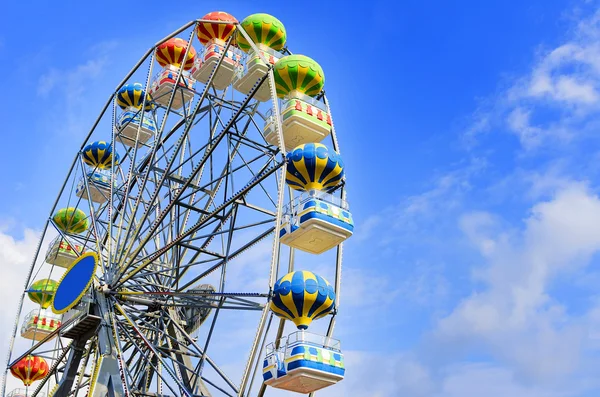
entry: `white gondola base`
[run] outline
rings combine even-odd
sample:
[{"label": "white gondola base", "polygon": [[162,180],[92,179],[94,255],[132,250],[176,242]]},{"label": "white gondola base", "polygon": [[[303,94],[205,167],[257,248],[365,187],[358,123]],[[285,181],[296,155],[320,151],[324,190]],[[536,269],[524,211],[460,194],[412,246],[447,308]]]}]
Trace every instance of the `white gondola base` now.
[{"label": "white gondola base", "polygon": [[[298,228],[283,235],[280,240],[283,244],[314,254],[320,254],[340,244],[352,235],[352,232],[341,227],[332,224],[320,219],[309,219],[301,224]],[[289,224],[283,224],[282,229],[289,230]]]},{"label": "white gondola base", "polygon": [[[293,114],[282,122],[283,135],[286,151],[291,151],[299,145],[309,143],[316,143],[320,142],[329,135],[331,128],[325,124],[314,121],[300,114]],[[265,125],[264,134],[265,140],[271,144],[277,146],[278,142],[277,132],[275,124],[275,120],[271,117]]]},{"label": "white gondola base", "polygon": [[[191,71],[193,78],[206,84],[213,70],[221,57],[224,47],[220,46],[217,44],[212,44],[207,47],[203,62],[200,59]],[[233,75],[239,63],[240,55],[234,54],[230,49],[222,62],[213,79],[213,87],[218,90],[223,90],[228,87],[233,79]],[[237,57],[238,61],[233,60]]]},{"label": "white gondola base", "polygon": [[84,183],[80,183],[76,190],[76,196],[86,200],[90,200],[93,202],[102,204],[106,202],[110,196],[110,187],[102,184],[95,183],[88,179],[89,196],[86,188]]},{"label": "white gondola base", "polygon": [[342,376],[308,368],[299,368],[288,372],[285,376],[278,378],[274,378],[264,382],[266,384],[275,388],[301,393],[307,394],[335,384],[345,377]]},{"label": "white gondola base", "polygon": [[[247,72],[240,77],[236,77],[234,84],[234,89],[244,94],[248,95],[255,84],[266,74],[269,68],[266,64],[261,62],[255,64],[249,68]],[[267,79],[254,94],[254,98],[261,102],[265,102],[271,99],[270,81]]]},{"label": "white gondola base", "polygon": [[[218,90],[222,90],[226,88],[231,84],[235,70],[234,65],[223,61],[217,72],[213,80],[213,87]],[[219,57],[217,56],[211,56],[205,61],[195,70],[193,72],[193,76],[196,80],[207,83],[214,68],[217,65]]]},{"label": "white gondola base", "polygon": [[[151,88],[149,92],[154,102],[166,107],[168,105],[177,76],[179,72],[177,68],[171,67],[166,68],[155,77],[151,85]],[[189,102],[193,98],[194,93],[191,89],[195,82],[186,72],[180,77],[179,86],[174,96],[171,108],[177,110],[181,108],[184,104]]]},{"label": "white gondola base", "polygon": [[31,326],[25,330],[21,333],[21,337],[31,340],[39,341],[41,340],[49,334],[52,332],[50,331],[49,331],[38,329],[37,330],[35,326]]},{"label": "white gondola base", "polygon": [[43,339],[48,335],[60,327],[61,323],[61,316],[56,315],[53,313],[49,313],[45,310],[41,310],[35,309],[26,316],[21,329],[21,337],[32,340],[39,341]]},{"label": "white gondola base", "polygon": [[[313,98],[296,91],[288,95],[281,107],[281,118],[282,132],[286,150],[289,151],[302,144],[320,142],[330,134],[332,126],[332,122],[323,104]],[[265,122],[263,133],[266,141],[273,145],[278,145],[278,141],[276,129],[276,118],[270,113]]]},{"label": "white gondola base", "polygon": [[[174,81],[166,81],[157,85],[156,89],[152,91],[153,99],[154,97],[156,102],[166,107],[168,104],[172,90],[174,85]],[[189,102],[192,98],[194,94],[189,90],[181,87],[175,94],[171,107],[173,109],[177,110],[182,108],[183,104]]]},{"label": "white gondola base", "polygon": [[[283,134],[286,151],[291,151],[297,146],[308,143],[319,143],[330,134],[330,128],[324,128],[321,124],[315,123],[302,117],[292,116],[282,124]],[[276,130],[274,123],[270,123],[265,126],[264,135],[266,141],[273,145],[278,145],[278,140]]]},{"label": "white gondola base", "polygon": [[77,250],[80,254],[84,252],[83,246],[77,244],[69,243],[63,239],[57,238],[50,246],[46,255],[45,260],[48,263],[60,267],[64,268],[68,268],[74,260],[78,258],[78,256],[73,249]]},{"label": "white gondola base", "polygon": [[304,331],[298,331],[285,338],[280,339],[279,347],[275,348],[273,343],[267,346],[267,355],[263,362],[263,382],[272,387],[300,393],[310,393],[335,384],[344,378],[345,370],[343,355],[339,347],[339,341],[320,335],[308,333]]},{"label": "white gondola base", "polygon": [[[131,147],[135,147],[139,148],[149,141],[152,136],[154,135],[154,131],[143,125],[139,129],[139,138],[138,135],[138,131],[139,123],[132,122],[128,122],[123,126],[119,128],[119,134],[116,138],[120,141],[125,145]],[[136,137],[138,137],[137,144],[136,143]]]}]

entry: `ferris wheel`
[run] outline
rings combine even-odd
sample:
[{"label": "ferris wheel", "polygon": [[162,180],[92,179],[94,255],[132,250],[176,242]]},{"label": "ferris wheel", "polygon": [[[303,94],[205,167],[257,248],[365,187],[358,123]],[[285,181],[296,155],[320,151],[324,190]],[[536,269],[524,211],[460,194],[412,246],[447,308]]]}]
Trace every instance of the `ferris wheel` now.
[{"label": "ferris wheel", "polygon": [[[345,199],[344,167],[324,87],[324,72],[317,62],[306,56],[294,54],[287,48],[285,26],[276,18],[266,14],[252,14],[240,22],[226,12],[212,12],[176,30],[147,51],[107,101],[75,157],[45,225],[18,307],[1,393],[8,396],[116,396],[264,396],[270,388],[308,394],[340,382],[346,373],[340,342],[333,337],[341,284],[342,243],[353,234],[353,220]],[[13,387],[19,378],[25,387]],[[312,332],[319,322],[322,332]],[[320,273],[328,273],[331,284]]]}]

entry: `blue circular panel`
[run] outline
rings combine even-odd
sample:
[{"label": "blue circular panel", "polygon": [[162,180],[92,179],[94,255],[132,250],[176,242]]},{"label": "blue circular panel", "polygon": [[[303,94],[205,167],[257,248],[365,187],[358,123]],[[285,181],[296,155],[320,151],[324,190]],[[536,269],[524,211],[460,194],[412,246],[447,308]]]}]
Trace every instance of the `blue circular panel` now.
[{"label": "blue circular panel", "polygon": [[74,262],[64,275],[58,286],[53,299],[52,306],[53,311],[60,313],[70,309],[79,301],[88,289],[96,270],[97,259],[95,254],[85,254]]}]

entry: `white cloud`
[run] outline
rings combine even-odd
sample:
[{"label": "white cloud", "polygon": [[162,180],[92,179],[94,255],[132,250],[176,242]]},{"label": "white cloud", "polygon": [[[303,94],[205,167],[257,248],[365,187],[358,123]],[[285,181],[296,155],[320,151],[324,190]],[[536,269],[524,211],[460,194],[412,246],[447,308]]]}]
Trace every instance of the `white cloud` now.
[{"label": "white cloud", "polygon": [[520,384],[514,377],[510,370],[496,366],[481,364],[458,364],[453,366],[448,370],[440,390],[434,397],[479,397],[483,396],[490,397],[552,397],[571,396],[576,395],[577,390],[563,390],[545,389],[541,387],[533,385],[527,386]]},{"label": "white cloud", "polygon": [[[9,341],[11,337],[19,300],[24,290],[26,278],[38,243],[39,233],[30,229],[24,229],[22,238],[16,238],[7,232],[8,226],[0,225],[0,267],[2,271],[2,284],[0,290],[0,300],[3,304],[0,309],[0,318],[5,325],[0,330],[0,340],[5,341],[0,347],[0,358],[3,366],[8,353]],[[27,340],[21,339],[18,333],[15,343],[15,353],[27,348]],[[9,375],[7,381],[7,392],[23,384]],[[27,301],[23,312],[27,311]]]},{"label": "white cloud", "polygon": [[[25,279],[31,263],[39,238],[39,234],[31,229],[25,229],[21,239],[16,239],[6,232],[5,228],[0,228],[0,257],[0,266],[3,270],[2,275],[2,288],[0,288],[0,300],[3,302],[10,302],[13,304],[2,305],[0,312],[5,324],[13,322],[16,311],[18,299],[24,288]],[[0,340],[2,337],[2,331],[7,332],[3,335],[6,336],[9,330],[5,327],[0,332]]]},{"label": "white cloud", "polygon": [[363,222],[357,225],[354,233],[352,237],[355,241],[361,242],[366,240],[372,236],[373,232],[378,231],[378,227],[384,219],[378,213],[369,217]]},{"label": "white cloud", "polygon": [[[524,91],[518,94],[524,96],[545,97],[551,100],[571,104],[595,104],[599,98],[596,88],[600,63],[600,55],[597,44],[588,36],[580,37],[574,41],[563,45],[555,49],[542,58],[533,71]],[[577,70],[568,69],[572,66],[578,66]]]},{"label": "white cloud", "polygon": [[[89,52],[95,56],[81,64],[75,66],[64,70],[51,69],[39,78],[38,94],[43,96],[47,95],[55,89],[61,89],[70,101],[74,101],[82,98],[82,96],[86,91],[86,81],[96,79],[103,71],[108,64],[110,52],[117,45],[113,42],[105,42],[93,47]],[[58,85],[59,81],[62,84]]]},{"label": "white cloud", "polygon": [[40,76],[38,84],[38,88],[37,92],[39,96],[45,97],[54,89],[56,85],[61,79],[61,74],[58,70],[54,69],[50,69],[48,72],[41,76]]},{"label": "white cloud", "polygon": [[494,253],[497,245],[496,241],[489,236],[489,230],[496,227],[496,219],[492,214],[481,211],[466,213],[459,220],[459,224],[460,228],[477,248],[483,256],[488,256]]},{"label": "white cloud", "polygon": [[49,122],[49,124],[60,125],[59,133],[74,136],[79,136],[90,127],[89,120],[89,101],[91,84],[99,79],[110,62],[110,56],[117,43],[113,42],[104,42],[90,48],[89,53],[93,54],[87,61],[63,70],[52,68],[39,77],[37,94],[44,98],[53,97],[52,106],[56,107],[55,113],[65,115]]},{"label": "white cloud", "polygon": [[470,120],[467,127],[463,133],[461,138],[466,147],[473,147],[476,142],[479,135],[489,132],[490,128],[493,123],[491,116],[491,112],[485,110],[485,108],[480,108],[471,115]]},{"label": "white cloud", "polygon": [[433,386],[428,370],[414,360],[397,354],[354,352],[347,352],[345,358],[348,373],[346,380],[323,395],[328,396],[351,395],[368,397],[384,397],[398,395],[409,395],[413,397],[423,397],[431,395]]},{"label": "white cloud", "polygon": [[527,148],[537,146],[542,138],[543,130],[538,127],[532,126],[530,120],[531,112],[520,107],[517,107],[510,112],[507,117],[507,123],[509,128],[518,135],[522,144]]},{"label": "white cloud", "polygon": [[600,28],[598,22],[600,16],[600,10],[588,18],[580,20],[573,32],[561,45],[551,49],[541,50],[530,71],[524,76],[505,83],[508,87],[485,101],[485,106],[476,109],[463,133],[463,140],[470,143],[485,132],[507,130],[517,135],[523,148],[529,151],[551,143],[559,147],[577,137],[583,137],[593,134],[597,130],[598,114],[600,107]]},{"label": "white cloud", "polygon": [[[396,220],[388,236],[379,236],[377,243],[396,249],[399,244],[409,245],[408,250],[423,247],[422,241],[442,240],[439,246],[443,250],[463,250],[448,267],[467,270],[471,278],[465,284],[462,273],[456,272],[444,280],[447,293],[428,299],[445,301],[446,313],[433,312],[434,329],[414,353],[422,358],[420,366],[428,376],[430,386],[425,395],[439,397],[500,396],[533,397],[581,396],[587,392],[600,389],[600,384],[590,375],[597,371],[600,328],[600,304],[580,301],[585,299],[575,277],[585,278],[600,248],[600,200],[590,186],[577,181],[589,179],[589,175],[575,174],[586,162],[575,145],[597,133],[600,105],[600,17],[598,13],[580,23],[572,36],[561,45],[542,53],[527,75],[515,80],[473,113],[471,123],[462,136],[476,161],[463,161],[441,176],[424,192],[402,199],[400,203],[368,218],[367,226],[389,219]],[[513,155],[513,149],[494,140],[486,147],[472,145],[474,139],[499,132],[514,133],[522,150]],[[413,290],[417,291],[420,279],[435,284],[435,278],[425,273],[421,279],[416,274],[404,276],[414,280]],[[397,387],[388,389],[383,385],[383,395],[417,395]],[[426,263],[440,257],[434,252],[424,252],[420,255]],[[573,294],[556,293],[557,286],[577,291]],[[473,262],[473,250],[477,253],[475,266],[468,268]],[[444,274],[434,266],[431,274]],[[457,225],[462,236],[456,237]],[[459,293],[463,298],[453,302]],[[397,297],[406,298],[400,291]]]},{"label": "white cloud", "polygon": [[569,178],[568,165],[564,164],[560,161],[555,161],[542,171],[537,171],[525,172],[520,175],[528,186],[526,193],[528,197],[533,200],[537,200],[554,195],[557,191],[567,189],[573,182],[573,180]]},{"label": "white cloud", "polygon": [[564,303],[551,296],[549,289],[554,281],[565,275],[589,265],[593,255],[600,250],[600,199],[581,183],[573,183],[557,192],[553,199],[534,205],[522,231],[512,233],[498,228],[493,216],[485,213],[469,213],[461,219],[462,229],[483,255],[487,265],[474,273],[475,280],[484,286],[459,303],[450,315],[440,320],[435,335],[442,344],[455,343],[464,346],[467,350],[475,348],[481,353],[488,354],[512,367],[518,379],[535,381],[540,383],[573,378],[582,370],[584,347],[588,342],[587,319],[571,315]]},{"label": "white cloud", "polygon": [[[456,263],[446,264],[460,270],[443,279],[449,292],[428,299],[444,301],[445,313],[433,312],[434,328],[419,348],[409,350],[421,360],[412,362],[426,375],[424,395],[435,397],[505,396],[532,397],[582,396],[600,389],[600,382],[596,381],[600,344],[600,298],[586,298],[586,293],[594,288],[581,282],[595,265],[600,246],[600,200],[591,186],[580,180],[594,180],[590,174],[578,171],[588,166],[586,139],[597,137],[600,105],[600,16],[600,12],[579,22],[574,33],[561,45],[541,53],[528,73],[512,82],[473,113],[471,123],[462,136],[476,161],[453,164],[453,170],[436,177],[430,188],[401,200],[399,204],[372,215],[365,223],[366,228],[394,220],[389,232],[376,240],[367,233],[360,239],[394,250],[389,261],[400,260],[406,251],[412,263],[438,263],[439,251],[450,251]],[[375,379],[369,392],[347,384],[356,395],[419,395],[362,371],[366,379]],[[504,141],[492,140],[475,154],[471,140],[499,132],[514,134],[519,148],[526,149],[517,152]],[[419,285],[435,284],[435,279],[424,270],[421,278],[416,274],[403,274],[403,280],[417,292]],[[385,367],[386,379],[395,375],[387,370],[406,358],[391,354],[374,366]],[[401,281],[396,281],[399,299],[406,299]],[[422,246],[440,248],[415,254]],[[442,274],[438,266],[432,266],[431,275]],[[464,282],[465,268],[470,279]]]},{"label": "white cloud", "polygon": [[[350,308],[382,308],[392,303],[400,291],[389,278],[376,272],[372,271],[364,270],[360,268],[350,268],[346,267],[342,274],[342,289],[340,299],[340,303],[346,311]],[[384,297],[378,294],[373,294],[372,291],[383,290],[387,291]],[[333,281],[333,275],[329,279]]]},{"label": "white cloud", "polygon": [[[465,197],[472,190],[472,180],[485,171],[488,165],[484,158],[474,157],[457,165],[455,169],[437,176],[429,185],[428,189],[423,192],[402,198],[400,202],[383,210],[379,213],[373,215],[363,223],[368,231],[358,239],[362,241],[367,240],[371,234],[371,230],[377,230],[377,244],[384,246],[391,246],[405,239],[408,235],[414,235],[420,233],[424,224],[429,222],[438,223],[441,218],[437,215],[441,213],[447,214],[459,210]],[[387,233],[381,233],[381,228],[374,229],[385,219],[393,228],[386,228]]]},{"label": "white cloud", "polygon": [[556,96],[559,100],[585,103],[591,104],[597,102],[598,96],[594,82],[579,81],[572,77],[568,76],[561,76],[557,78],[555,88]]}]

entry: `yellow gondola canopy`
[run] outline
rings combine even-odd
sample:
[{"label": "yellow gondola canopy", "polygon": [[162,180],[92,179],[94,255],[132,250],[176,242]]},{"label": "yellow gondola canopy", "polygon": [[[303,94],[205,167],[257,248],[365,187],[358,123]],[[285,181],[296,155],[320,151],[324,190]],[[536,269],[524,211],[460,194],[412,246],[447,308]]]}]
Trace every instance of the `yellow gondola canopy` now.
[{"label": "yellow gondola canopy", "polygon": [[299,146],[287,153],[286,158],[287,163],[286,178],[286,183],[295,190],[304,191],[316,190],[320,191],[329,192],[335,189],[341,182],[344,176],[344,165],[340,155],[336,152],[319,143],[307,143]]},{"label": "yellow gondola canopy", "polygon": [[114,151],[112,146],[109,142],[103,141],[96,141],[85,146],[83,150],[83,159],[86,164],[91,167],[100,169],[102,170],[111,169],[114,155],[114,159],[115,167],[119,162],[119,155]]},{"label": "yellow gondola canopy", "polygon": [[270,304],[270,309],[275,315],[293,321],[298,329],[307,329],[313,320],[321,318],[328,314],[333,310],[335,302],[335,293],[333,288],[329,282],[320,276],[308,271],[296,271],[287,274],[276,282]]},{"label": "yellow gondola canopy", "polygon": [[[137,109],[141,109],[143,104],[145,111],[149,111],[153,109],[154,105],[150,101],[151,99],[149,95],[147,95],[145,90],[141,83],[135,83],[127,84],[120,88],[116,95],[117,105],[122,109],[132,108]],[[146,101],[145,106],[144,103],[144,98]]]}]

